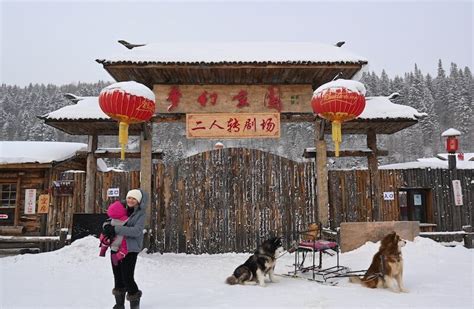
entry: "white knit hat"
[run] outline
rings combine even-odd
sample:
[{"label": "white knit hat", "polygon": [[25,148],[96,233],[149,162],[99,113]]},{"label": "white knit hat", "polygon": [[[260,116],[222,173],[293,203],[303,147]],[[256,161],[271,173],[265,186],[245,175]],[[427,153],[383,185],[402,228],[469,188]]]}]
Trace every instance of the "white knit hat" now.
[{"label": "white knit hat", "polygon": [[135,199],[140,203],[142,198],[142,194],[140,190],[136,189],[134,189],[127,192],[126,198],[127,198],[131,197]]}]

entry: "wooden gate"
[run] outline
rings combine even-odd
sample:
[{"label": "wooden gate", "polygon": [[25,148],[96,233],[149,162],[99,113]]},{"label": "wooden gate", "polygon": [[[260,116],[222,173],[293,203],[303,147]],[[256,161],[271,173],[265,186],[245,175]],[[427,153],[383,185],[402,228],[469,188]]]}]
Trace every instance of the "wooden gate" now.
[{"label": "wooden gate", "polygon": [[297,231],[303,229],[317,218],[315,203],[316,199],[314,187],[315,174],[314,163],[298,163],[279,156],[253,149],[229,148],[201,153],[170,165],[158,164],[154,166],[154,199],[152,222],[155,248],[160,251],[193,253],[246,252],[254,250],[257,244],[270,235],[281,235],[287,244],[295,238]]}]

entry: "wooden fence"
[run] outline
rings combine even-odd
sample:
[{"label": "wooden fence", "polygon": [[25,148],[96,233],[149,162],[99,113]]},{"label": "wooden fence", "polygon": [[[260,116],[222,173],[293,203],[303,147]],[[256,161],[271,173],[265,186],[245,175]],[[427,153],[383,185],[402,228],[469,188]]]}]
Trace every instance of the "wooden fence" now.
[{"label": "wooden fence", "polygon": [[185,159],[172,166],[155,165],[156,209],[156,222],[155,226],[156,246],[159,251],[197,253],[213,253],[234,251],[241,252],[253,250],[262,239],[273,234],[282,235],[287,243],[294,239],[296,231],[303,229],[317,218],[315,203],[314,181],[315,177],[314,164],[297,163],[281,157],[256,150],[236,148],[230,148],[202,153]]},{"label": "wooden fence", "polygon": [[[62,180],[74,180],[74,194],[70,196],[60,196],[54,198],[54,202],[48,214],[48,235],[58,235],[60,229],[65,228],[72,232],[72,215],[75,213],[85,213],[85,185],[86,173],[66,172],[61,175]],[[107,207],[111,200],[107,198],[107,188],[119,188],[122,199],[131,187],[135,188],[139,187],[139,171],[131,171],[129,172],[98,172],[96,176],[96,202],[94,206],[94,213],[102,213],[106,211]]]},{"label": "wooden fence", "polygon": [[[230,148],[201,153],[170,165],[158,164],[154,165],[151,219],[155,249],[166,252],[211,253],[235,251],[240,252],[253,250],[261,239],[272,234],[282,235],[287,244],[296,238],[296,233],[318,218],[316,203],[314,162],[299,163],[274,155],[256,150],[237,148]],[[415,187],[425,188],[431,191],[433,219],[438,231],[460,231],[464,225],[473,225],[472,209],[474,202],[474,171],[470,170],[412,169],[408,170],[380,170],[381,190],[395,192],[394,200],[387,201],[380,196],[379,220],[390,221],[400,219],[400,208],[398,194],[400,188]],[[370,176],[367,170],[339,170],[329,172],[330,223],[332,228],[338,227],[341,222],[376,221],[371,198]],[[98,173],[96,181],[98,196],[94,211],[100,214],[111,201],[106,196],[106,189],[113,187],[120,188],[121,198],[131,187],[139,187],[139,171]],[[68,174],[75,182],[75,192],[73,197],[60,198],[50,212],[52,222],[57,222],[56,229],[60,227],[71,228],[72,212],[84,212],[84,192],[85,174]],[[454,206],[452,179],[461,179],[464,206]]]}]

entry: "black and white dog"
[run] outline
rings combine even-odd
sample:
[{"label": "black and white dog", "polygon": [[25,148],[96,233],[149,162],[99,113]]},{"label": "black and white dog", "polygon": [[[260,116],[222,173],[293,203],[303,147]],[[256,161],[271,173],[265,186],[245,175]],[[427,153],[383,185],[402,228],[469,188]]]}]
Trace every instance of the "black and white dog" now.
[{"label": "black and white dog", "polygon": [[252,255],[248,258],[246,262],[235,269],[233,275],[226,279],[226,283],[231,285],[240,284],[255,284],[257,283],[261,286],[265,286],[264,278],[268,273],[271,282],[278,282],[274,275],[274,269],[276,264],[276,260],[284,251],[280,237],[274,237],[263,242]]}]

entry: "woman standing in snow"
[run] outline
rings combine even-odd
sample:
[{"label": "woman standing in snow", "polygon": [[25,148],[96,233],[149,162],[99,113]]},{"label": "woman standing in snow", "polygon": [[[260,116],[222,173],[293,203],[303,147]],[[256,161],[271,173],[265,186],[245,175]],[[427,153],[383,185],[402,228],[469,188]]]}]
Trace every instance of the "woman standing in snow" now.
[{"label": "woman standing in snow", "polygon": [[115,284],[112,292],[116,300],[116,305],[112,308],[119,309],[124,309],[125,299],[126,292],[128,293],[127,298],[130,302],[131,309],[139,309],[139,305],[142,294],[137,285],[134,279],[134,272],[138,253],[142,250],[143,242],[143,233],[145,221],[145,214],[146,196],[141,190],[133,189],[127,193],[125,204],[128,214],[128,221],[122,226],[114,226],[109,223],[104,224],[103,229],[103,233],[107,238],[112,239],[117,235],[123,236],[126,241],[128,252],[124,259],[118,262],[116,266],[112,263]]}]

